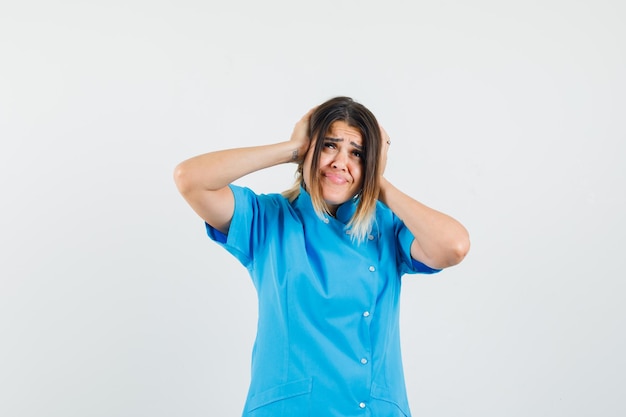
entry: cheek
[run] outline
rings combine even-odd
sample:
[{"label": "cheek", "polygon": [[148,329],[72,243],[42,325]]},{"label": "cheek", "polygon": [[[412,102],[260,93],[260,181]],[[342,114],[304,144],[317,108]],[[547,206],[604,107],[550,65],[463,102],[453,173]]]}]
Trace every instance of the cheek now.
[{"label": "cheek", "polygon": [[319,156],[319,167],[324,167],[330,165],[333,160],[333,155],[322,151]]},{"label": "cheek", "polygon": [[356,181],[357,179],[357,182],[360,182],[362,176],[363,168],[361,164],[360,163],[356,163],[352,165],[351,170],[351,174]]}]

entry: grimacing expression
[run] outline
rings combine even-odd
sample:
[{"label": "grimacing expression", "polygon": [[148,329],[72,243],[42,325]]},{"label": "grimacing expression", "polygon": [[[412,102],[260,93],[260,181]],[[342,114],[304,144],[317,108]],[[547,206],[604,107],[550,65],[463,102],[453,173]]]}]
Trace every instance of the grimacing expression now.
[{"label": "grimacing expression", "polygon": [[[354,197],[360,190],[362,186],[363,156],[363,139],[359,130],[343,121],[335,121],[326,135],[317,139],[325,142],[319,157],[319,179],[322,191],[322,197],[326,202],[332,214],[335,214],[337,207]],[[307,188],[311,182],[311,166],[314,143],[313,140],[305,158],[303,165],[303,178]]]}]

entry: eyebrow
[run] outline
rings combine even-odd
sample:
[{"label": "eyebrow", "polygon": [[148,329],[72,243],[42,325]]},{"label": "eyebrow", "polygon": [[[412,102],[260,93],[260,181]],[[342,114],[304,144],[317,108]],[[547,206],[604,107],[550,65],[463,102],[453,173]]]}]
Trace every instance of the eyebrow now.
[{"label": "eyebrow", "polygon": [[[341,138],[326,137],[323,139],[332,142],[343,142],[343,139]],[[358,144],[354,142],[350,142],[350,144],[359,150],[361,150],[362,151],[364,149],[363,146]]]}]

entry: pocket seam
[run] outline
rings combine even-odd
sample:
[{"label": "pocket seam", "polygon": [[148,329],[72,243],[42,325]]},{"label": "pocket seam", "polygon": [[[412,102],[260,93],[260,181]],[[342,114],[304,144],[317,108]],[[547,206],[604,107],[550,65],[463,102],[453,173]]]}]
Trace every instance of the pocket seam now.
[{"label": "pocket seam", "polygon": [[303,379],[276,386],[268,390],[263,391],[252,396],[248,401],[248,412],[250,412],[272,403],[294,397],[311,393],[312,389],[312,377]]}]

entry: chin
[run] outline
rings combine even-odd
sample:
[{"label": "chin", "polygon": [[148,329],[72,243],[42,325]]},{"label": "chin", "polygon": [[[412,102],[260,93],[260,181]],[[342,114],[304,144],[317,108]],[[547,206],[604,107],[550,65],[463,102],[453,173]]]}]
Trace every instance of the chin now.
[{"label": "chin", "polygon": [[324,196],[324,201],[330,206],[338,206],[352,199],[352,196],[339,196],[333,195],[335,196]]}]

